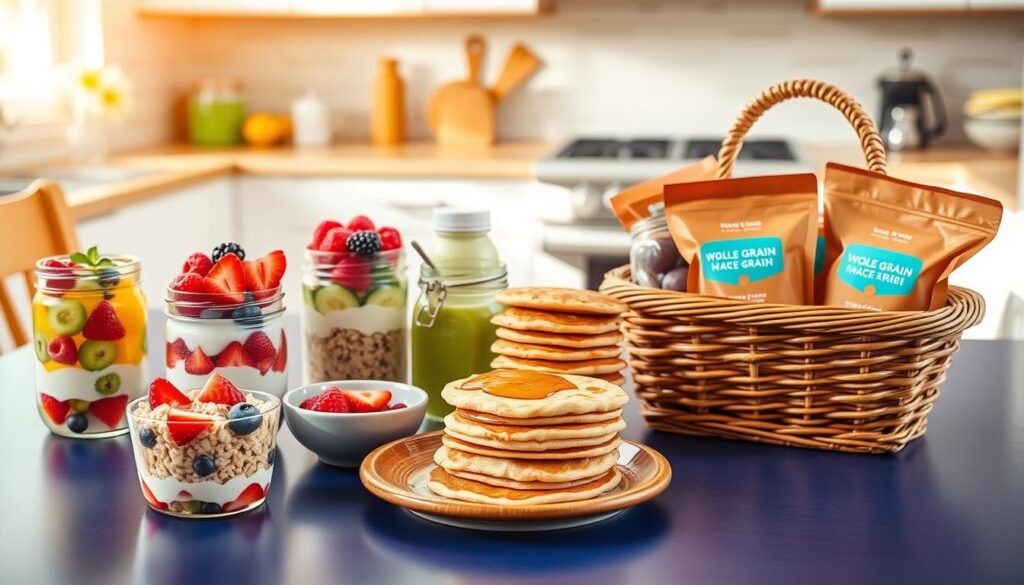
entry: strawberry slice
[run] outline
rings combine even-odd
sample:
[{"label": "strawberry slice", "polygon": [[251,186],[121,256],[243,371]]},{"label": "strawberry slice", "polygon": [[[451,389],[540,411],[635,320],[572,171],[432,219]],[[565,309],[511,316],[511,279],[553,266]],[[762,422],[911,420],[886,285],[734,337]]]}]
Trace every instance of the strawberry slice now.
[{"label": "strawberry slice", "polygon": [[97,304],[88,318],[82,330],[82,334],[85,339],[94,340],[116,341],[123,338],[126,332],[115,311],[114,307],[108,301],[104,300]]},{"label": "strawberry slice", "polygon": [[189,491],[185,490],[179,490],[178,495],[179,498],[188,499],[193,499],[192,495]]},{"label": "strawberry slice", "polygon": [[275,250],[258,259],[243,261],[244,282],[247,291],[255,292],[254,296],[259,299],[272,295],[271,291],[279,285],[286,269],[287,264],[285,254],[280,250]]},{"label": "strawberry slice", "polygon": [[244,402],[245,398],[239,390],[228,380],[219,374],[215,373],[207,380],[202,391],[197,400],[203,402],[211,402],[231,406],[238,403]]},{"label": "strawberry slice", "polygon": [[272,367],[273,371],[277,372],[281,372],[285,371],[287,364],[287,344],[284,329],[282,329],[280,339],[280,347],[277,354],[276,359]]},{"label": "strawberry slice", "polygon": [[203,352],[201,348],[197,348],[188,358],[185,363],[185,372],[197,375],[206,375],[213,371],[214,365],[208,356]]},{"label": "strawberry slice", "polygon": [[167,343],[166,345],[165,352],[166,364],[169,369],[173,369],[177,362],[187,359],[190,354],[187,345],[182,338],[179,338],[172,343]]},{"label": "strawberry slice", "polygon": [[240,367],[244,366],[253,367],[253,361],[242,345],[242,344],[236,341],[232,341],[214,360],[215,365],[217,368],[235,366]]},{"label": "strawberry slice", "polygon": [[89,413],[100,420],[110,428],[116,428],[125,415],[125,410],[128,400],[127,394],[95,400],[89,404]]},{"label": "strawberry slice", "polygon": [[245,350],[254,362],[258,363],[268,358],[273,359],[277,353],[272,341],[266,333],[262,331],[256,331],[249,336],[244,345]]},{"label": "strawberry slice", "polygon": [[168,508],[168,504],[158,501],[146,483],[140,479],[141,488],[145,499],[150,505],[152,507],[159,510],[164,510]]},{"label": "strawberry slice", "polygon": [[245,284],[242,264],[238,257],[231,252],[221,257],[202,281],[202,291],[211,294],[216,301],[226,304],[237,304],[244,301]]},{"label": "strawberry slice", "polygon": [[243,509],[259,501],[265,497],[265,491],[258,483],[252,483],[242,491],[238,498],[233,501],[227,503],[223,506],[222,511],[227,512]]},{"label": "strawberry slice", "polygon": [[167,416],[168,432],[173,442],[179,446],[184,446],[208,429],[212,428],[213,418],[209,416],[184,410],[175,409],[171,409]]},{"label": "strawberry slice", "polygon": [[43,410],[54,423],[59,425],[64,423],[70,408],[70,400],[64,401],[60,401],[53,397],[43,393],[39,393],[40,400],[40,404]]},{"label": "strawberry slice", "polygon": [[270,371],[273,365],[276,360],[276,356],[272,356],[256,362],[253,367],[254,367],[259,371],[261,375],[266,375],[267,372]]},{"label": "strawberry slice", "polygon": [[167,379],[158,377],[151,382],[148,395],[151,408],[155,408],[162,404],[168,404],[173,407],[184,406],[190,404],[190,399],[170,382]]},{"label": "strawberry slice", "polygon": [[348,253],[347,242],[348,237],[352,235],[353,230],[340,226],[329,230],[321,241],[318,250],[323,251]]},{"label": "strawberry slice", "polygon": [[352,412],[377,412],[386,410],[391,399],[391,395],[390,391],[382,390],[345,390],[343,393],[348,401]]}]

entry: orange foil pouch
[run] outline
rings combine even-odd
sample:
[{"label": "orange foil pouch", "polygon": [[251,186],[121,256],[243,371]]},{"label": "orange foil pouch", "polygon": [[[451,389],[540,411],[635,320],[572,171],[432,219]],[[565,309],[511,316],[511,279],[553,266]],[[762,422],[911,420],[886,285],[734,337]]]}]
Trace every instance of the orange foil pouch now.
[{"label": "orange foil pouch", "polygon": [[662,203],[665,184],[710,180],[716,177],[718,165],[715,157],[709,156],[701,160],[661,176],[630,186],[611,198],[610,203],[614,213],[625,229],[629,231],[634,223],[649,216],[651,204]]},{"label": "orange foil pouch", "polygon": [[949,274],[993,240],[1001,221],[1002,206],[998,201],[974,195],[912,183],[861,169],[830,163],[826,169],[824,194],[827,278],[823,304],[856,309],[895,311],[936,310],[945,305]]},{"label": "orange foil pouch", "polygon": [[813,303],[813,278],[817,231],[817,182],[813,174],[801,174],[720,180],[666,185],[664,199],[669,230],[683,258],[690,265],[687,286],[689,292],[763,303],[808,304]]}]

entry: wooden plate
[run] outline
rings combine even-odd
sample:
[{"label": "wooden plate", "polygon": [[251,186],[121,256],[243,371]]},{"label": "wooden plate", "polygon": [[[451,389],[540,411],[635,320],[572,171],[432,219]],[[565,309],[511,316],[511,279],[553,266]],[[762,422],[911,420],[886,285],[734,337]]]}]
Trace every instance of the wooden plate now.
[{"label": "wooden plate", "polygon": [[442,430],[399,440],[379,447],[365,458],[360,468],[360,477],[364,486],[372,493],[390,503],[403,507],[420,516],[436,522],[472,529],[513,531],[548,530],[582,525],[606,519],[624,510],[653,498],[666,489],[671,479],[671,469],[666,459],[658,452],[644,445],[624,440],[619,448],[618,470],[622,473],[622,480],[616,488],[590,500],[563,503],[516,506],[504,506],[459,501],[434,494],[427,486],[428,475],[434,467],[433,454],[441,445]]}]

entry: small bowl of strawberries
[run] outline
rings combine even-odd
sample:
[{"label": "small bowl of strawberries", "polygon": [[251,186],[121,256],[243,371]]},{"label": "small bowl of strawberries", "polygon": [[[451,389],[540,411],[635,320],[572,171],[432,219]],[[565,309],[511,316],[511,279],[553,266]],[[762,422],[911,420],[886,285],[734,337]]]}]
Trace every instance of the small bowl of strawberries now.
[{"label": "small bowl of strawberries", "polygon": [[380,445],[415,434],[422,424],[426,414],[427,394],[421,388],[397,382],[370,380],[350,380],[317,383],[297,388],[286,393],[282,400],[287,425],[299,443],[316,454],[323,463],[335,466],[354,468],[359,466],[365,456]]}]

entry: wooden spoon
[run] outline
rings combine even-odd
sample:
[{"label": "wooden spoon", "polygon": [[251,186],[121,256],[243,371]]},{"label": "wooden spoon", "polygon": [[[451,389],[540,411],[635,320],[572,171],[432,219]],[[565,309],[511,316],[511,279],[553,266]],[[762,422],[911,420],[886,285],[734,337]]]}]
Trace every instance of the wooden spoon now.
[{"label": "wooden spoon", "polygon": [[517,43],[512,49],[507,57],[498,79],[491,89],[491,93],[495,102],[499,102],[510,92],[524,82],[540,68],[541,60],[523,44]]},{"label": "wooden spoon", "polygon": [[485,45],[482,37],[478,35],[471,35],[464,40],[464,49],[467,60],[467,66],[468,74],[467,79],[446,83],[436,90],[428,103],[427,114],[428,125],[436,134],[442,117],[442,109],[460,94],[481,89],[479,78]]}]

